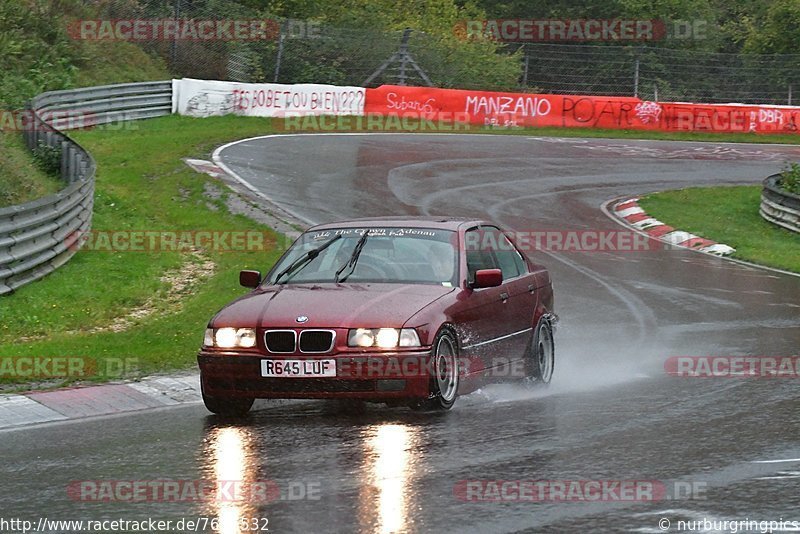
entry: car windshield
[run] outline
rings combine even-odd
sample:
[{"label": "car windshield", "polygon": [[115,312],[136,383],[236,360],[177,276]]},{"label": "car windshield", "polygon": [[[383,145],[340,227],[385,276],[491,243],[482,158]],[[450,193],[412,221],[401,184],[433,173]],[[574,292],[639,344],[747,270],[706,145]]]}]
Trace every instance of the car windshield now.
[{"label": "car windshield", "polygon": [[378,228],[353,228],[331,229],[307,232],[299,238],[272,269],[268,278],[268,283],[294,283],[357,282],[430,284],[453,286],[456,282],[458,273],[457,264],[456,233],[449,230],[421,228],[382,227]]}]

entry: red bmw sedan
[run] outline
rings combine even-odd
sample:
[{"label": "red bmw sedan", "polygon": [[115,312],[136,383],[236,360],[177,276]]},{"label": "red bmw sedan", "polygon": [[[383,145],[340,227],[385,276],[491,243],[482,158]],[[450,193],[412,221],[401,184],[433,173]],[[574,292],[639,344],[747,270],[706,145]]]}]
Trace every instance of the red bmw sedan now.
[{"label": "red bmw sedan", "polygon": [[553,290],[548,270],[530,260],[513,241],[513,235],[494,223],[479,220],[433,217],[360,219],[314,226],[300,236],[263,279],[259,271],[241,271],[240,284],[253,290],[223,308],[209,322],[198,357],[204,403],[212,413],[241,416],[250,410],[255,398],[325,398],[358,399],[429,410],[450,410],[459,395],[468,393],[487,383],[515,379],[549,384],[555,365]]}]

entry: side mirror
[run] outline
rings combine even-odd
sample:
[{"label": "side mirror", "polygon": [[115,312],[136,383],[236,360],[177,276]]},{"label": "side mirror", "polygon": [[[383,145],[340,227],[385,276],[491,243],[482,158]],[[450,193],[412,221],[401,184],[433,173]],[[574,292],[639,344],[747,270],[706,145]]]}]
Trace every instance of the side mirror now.
[{"label": "side mirror", "polygon": [[503,280],[502,277],[502,271],[499,269],[483,269],[476,271],[474,281],[471,287],[475,289],[481,288],[496,287],[501,285]]},{"label": "side mirror", "polygon": [[260,285],[261,281],[261,274],[259,271],[249,270],[242,270],[239,274],[239,281],[241,286],[249,288],[256,288]]}]

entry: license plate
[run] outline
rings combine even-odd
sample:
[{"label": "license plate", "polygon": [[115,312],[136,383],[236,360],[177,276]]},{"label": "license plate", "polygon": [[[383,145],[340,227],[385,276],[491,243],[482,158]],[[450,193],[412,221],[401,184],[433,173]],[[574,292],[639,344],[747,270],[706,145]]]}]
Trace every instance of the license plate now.
[{"label": "license plate", "polygon": [[334,359],[316,360],[265,360],[261,360],[261,373],[262,377],[291,377],[295,378],[318,377],[336,377],[336,362]]}]

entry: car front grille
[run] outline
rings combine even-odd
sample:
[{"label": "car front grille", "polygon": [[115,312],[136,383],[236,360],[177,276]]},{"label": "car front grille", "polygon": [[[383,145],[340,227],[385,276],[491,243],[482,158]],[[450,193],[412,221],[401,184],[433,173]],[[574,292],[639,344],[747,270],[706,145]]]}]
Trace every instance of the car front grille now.
[{"label": "car front grille", "polygon": [[268,330],[265,334],[265,344],[269,352],[276,353],[291,353],[295,352],[296,334],[293,330]]},{"label": "car front grille", "polygon": [[299,343],[300,351],[304,353],[323,353],[328,352],[333,348],[334,340],[334,332],[329,330],[304,330],[300,332]]},{"label": "car front grille", "polygon": [[329,352],[333,349],[335,338],[335,333],[331,330],[318,330],[312,329],[300,331],[298,344],[298,335],[295,330],[267,330],[265,333],[265,344],[269,353],[284,354],[290,354],[296,352],[299,344],[299,351],[303,353],[325,353]]}]

